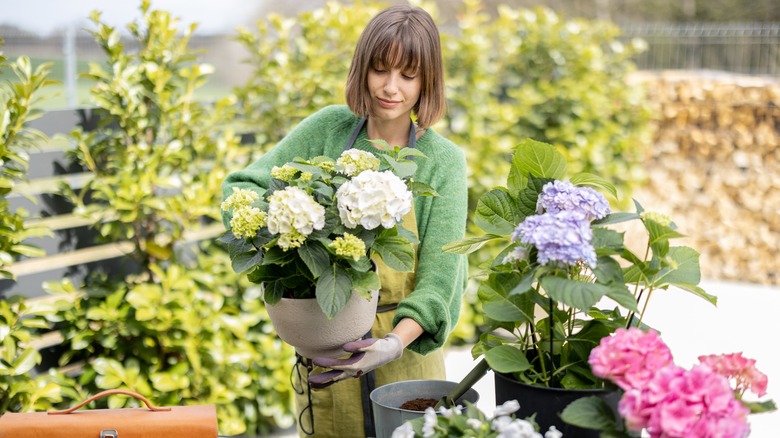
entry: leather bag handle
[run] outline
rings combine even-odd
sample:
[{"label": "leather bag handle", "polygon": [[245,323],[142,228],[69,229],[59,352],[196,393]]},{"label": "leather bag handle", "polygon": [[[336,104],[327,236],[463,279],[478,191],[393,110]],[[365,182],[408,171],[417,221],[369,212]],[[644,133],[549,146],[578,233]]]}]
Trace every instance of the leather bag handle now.
[{"label": "leather bag handle", "polygon": [[150,411],[171,411],[171,407],[159,407],[152,405],[148,399],[137,393],[129,391],[117,389],[112,390],[107,390],[99,393],[76,405],[65,410],[55,411],[49,411],[48,414],[52,415],[69,414],[98,399],[111,395],[119,394],[131,396],[143,402]]}]

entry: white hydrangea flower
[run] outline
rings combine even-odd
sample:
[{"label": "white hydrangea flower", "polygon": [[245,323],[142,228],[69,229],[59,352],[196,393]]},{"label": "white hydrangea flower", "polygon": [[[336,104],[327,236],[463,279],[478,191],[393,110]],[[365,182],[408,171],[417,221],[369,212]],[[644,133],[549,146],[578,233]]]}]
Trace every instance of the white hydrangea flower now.
[{"label": "white hydrangea flower", "polygon": [[492,423],[492,429],[498,432],[497,438],[542,438],[541,434],[537,433],[531,423],[527,421],[518,419],[514,419],[508,416],[501,416],[494,419]]},{"label": "white hydrangea flower", "polygon": [[364,171],[369,170],[378,170],[381,164],[379,159],[369,152],[355,149],[350,149],[343,152],[341,156],[337,159],[336,164],[344,169],[340,172],[352,177],[356,176]]},{"label": "white hydrangea flower", "polygon": [[544,438],[562,438],[563,436],[562,432],[558,430],[555,426],[550,426],[549,430],[545,433]]},{"label": "white hydrangea flower", "polygon": [[463,410],[463,406],[457,405],[450,409],[443,407],[441,407],[439,411],[442,416],[448,419],[453,417],[451,416],[456,415],[461,415]]},{"label": "white hydrangea flower", "polygon": [[412,426],[409,422],[405,422],[400,426],[395,429],[392,434],[391,438],[414,438],[415,434],[414,430]]},{"label": "white hydrangea flower", "polygon": [[422,430],[423,437],[429,437],[435,435],[435,428],[438,424],[438,418],[435,411],[432,407],[428,407],[425,411],[424,416],[424,422]]},{"label": "white hydrangea flower", "polygon": [[274,234],[287,234],[308,236],[314,229],[319,230],[323,228],[325,223],[325,208],[316,202],[314,198],[298,187],[291,186],[275,192],[269,198],[267,222],[268,230]]},{"label": "white hydrangea flower", "polygon": [[520,406],[518,400],[509,400],[497,407],[494,412],[494,417],[506,416],[514,413],[519,410]]},{"label": "white hydrangea flower", "polygon": [[474,418],[469,418],[471,419],[466,420],[467,425],[472,429],[475,431],[477,431],[481,429],[483,425],[482,421],[478,419]]},{"label": "white hydrangea flower", "polygon": [[338,209],[342,221],[347,228],[354,228],[359,225],[368,230],[374,229],[381,225],[385,228],[391,228],[401,221],[403,216],[411,210],[413,197],[403,180],[389,171],[378,172],[380,171],[367,170],[342,185],[336,193]]}]

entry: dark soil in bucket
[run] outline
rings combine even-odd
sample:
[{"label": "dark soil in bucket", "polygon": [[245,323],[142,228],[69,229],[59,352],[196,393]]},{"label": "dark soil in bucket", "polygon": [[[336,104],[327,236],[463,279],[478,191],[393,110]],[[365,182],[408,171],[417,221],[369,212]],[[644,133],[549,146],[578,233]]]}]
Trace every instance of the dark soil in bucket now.
[{"label": "dark soil in bucket", "polygon": [[418,399],[409,400],[403,403],[400,407],[400,409],[423,412],[429,407],[433,407],[437,404],[438,400],[434,399],[416,398]]}]

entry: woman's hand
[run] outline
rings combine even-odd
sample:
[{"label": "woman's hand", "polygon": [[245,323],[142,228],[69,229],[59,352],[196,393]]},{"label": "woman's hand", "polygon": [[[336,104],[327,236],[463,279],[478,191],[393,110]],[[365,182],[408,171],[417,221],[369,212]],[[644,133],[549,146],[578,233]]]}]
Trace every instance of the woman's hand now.
[{"label": "woman's hand", "polygon": [[322,367],[329,368],[333,371],[309,375],[309,382],[313,388],[323,388],[342,380],[353,377],[358,377],[385,364],[401,357],[403,353],[404,344],[401,338],[395,333],[389,333],[383,339],[370,338],[347,343],[342,347],[346,352],[353,353],[348,359],[314,358],[313,364]]}]

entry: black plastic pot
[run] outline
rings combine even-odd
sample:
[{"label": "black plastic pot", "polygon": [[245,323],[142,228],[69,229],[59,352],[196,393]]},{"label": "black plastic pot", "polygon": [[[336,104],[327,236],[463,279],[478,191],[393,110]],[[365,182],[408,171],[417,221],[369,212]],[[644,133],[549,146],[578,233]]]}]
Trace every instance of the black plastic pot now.
[{"label": "black plastic pot", "polygon": [[580,390],[553,388],[529,385],[514,379],[512,375],[494,372],[496,405],[500,405],[510,400],[517,400],[521,408],[516,414],[517,418],[526,418],[536,413],[535,421],[540,425],[540,431],[543,435],[551,425],[563,433],[563,437],[592,438],[599,438],[600,431],[585,429],[567,424],[560,418],[560,414],[568,404],[580,398],[592,396],[597,396],[606,401],[608,405],[612,407],[617,417],[617,406],[620,396],[619,390],[598,389]]}]

